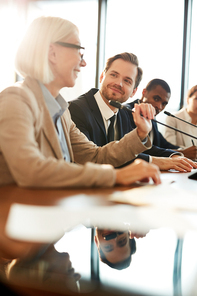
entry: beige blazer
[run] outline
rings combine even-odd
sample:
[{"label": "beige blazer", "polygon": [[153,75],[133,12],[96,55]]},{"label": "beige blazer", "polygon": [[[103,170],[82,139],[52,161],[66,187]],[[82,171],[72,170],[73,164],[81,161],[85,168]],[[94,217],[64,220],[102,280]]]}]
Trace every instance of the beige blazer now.
[{"label": "beige blazer", "polygon": [[115,182],[115,171],[113,166],[118,166],[134,158],[138,154],[151,147],[149,139],[146,145],[142,144],[135,130],[129,133],[118,142],[114,142],[102,147],[97,147],[94,143],[89,141],[76,127],[72,120],[68,108],[61,118],[72,162],[68,163],[64,161],[56,130],[44,100],[42,92],[38,82],[34,79],[27,77],[23,82],[17,83],[13,86],[6,89],[0,94],[0,185],[12,183],[16,183],[20,186],[27,187],[72,187],[81,186],[85,187],[94,186],[113,186]]}]

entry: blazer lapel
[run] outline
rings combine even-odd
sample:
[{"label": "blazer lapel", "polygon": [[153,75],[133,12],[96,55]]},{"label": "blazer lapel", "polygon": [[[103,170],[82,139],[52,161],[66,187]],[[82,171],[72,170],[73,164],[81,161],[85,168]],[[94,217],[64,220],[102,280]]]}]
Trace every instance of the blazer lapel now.
[{"label": "blazer lapel", "polygon": [[58,137],[57,132],[55,128],[54,124],[48,110],[46,106],[44,106],[42,110],[43,110],[43,131],[50,144],[53,151],[57,158],[59,159],[63,158],[63,156],[60,144]]},{"label": "blazer lapel", "polygon": [[27,77],[24,83],[32,92],[33,93],[38,105],[42,115],[42,129],[56,157],[59,159],[63,158],[63,156],[61,148],[57,134],[55,127],[47,107],[40,87],[38,82],[34,79]]},{"label": "blazer lapel", "polygon": [[153,144],[156,146],[160,146],[159,134],[157,124],[156,122],[152,121],[152,125],[153,139]]},{"label": "blazer lapel", "polygon": [[107,137],[105,128],[102,116],[98,106],[94,97],[94,94],[99,90],[97,89],[92,89],[87,93],[86,94],[86,99],[89,106],[93,114],[93,115],[97,122],[99,126],[103,132],[107,141]]},{"label": "blazer lapel", "polygon": [[124,135],[122,123],[122,118],[120,110],[119,111],[117,115],[117,125],[118,129],[119,141]]}]

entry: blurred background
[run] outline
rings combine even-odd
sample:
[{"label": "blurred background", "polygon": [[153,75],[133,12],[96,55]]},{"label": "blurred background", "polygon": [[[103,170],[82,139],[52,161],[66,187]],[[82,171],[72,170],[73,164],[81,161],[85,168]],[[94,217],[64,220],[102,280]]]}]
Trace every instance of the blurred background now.
[{"label": "blurred background", "polygon": [[[33,0],[0,0],[0,91],[12,84],[19,79],[14,70],[14,60],[15,52],[20,41],[29,24],[36,18],[42,15],[48,15],[57,16],[68,19],[78,26],[80,33],[81,44],[85,47],[85,58],[87,66],[83,68],[77,81],[75,87],[71,89],[67,88],[62,89],[62,94],[67,101],[75,98],[93,87],[99,87],[99,77],[102,71],[107,58],[121,52],[127,51],[136,54],[139,59],[139,63],[144,72],[143,79],[136,94],[132,99],[140,98],[142,90],[151,79],[158,78],[164,79],[170,85],[172,93],[170,102],[168,106],[168,111],[172,112],[180,109],[185,104],[185,96],[188,89],[197,84],[196,77],[197,55],[197,20],[195,16],[197,9],[197,0],[86,0],[71,0],[53,1],[47,0],[43,1]],[[158,120],[163,118],[163,112],[158,116]]]}]

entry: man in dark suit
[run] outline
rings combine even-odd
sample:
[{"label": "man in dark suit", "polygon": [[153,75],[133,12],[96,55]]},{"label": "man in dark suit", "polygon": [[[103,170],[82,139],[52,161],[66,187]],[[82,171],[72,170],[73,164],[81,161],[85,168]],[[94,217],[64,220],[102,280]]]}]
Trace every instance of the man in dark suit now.
[{"label": "man in dark suit", "polygon": [[[135,103],[148,103],[152,105],[155,109],[156,111],[156,115],[157,115],[162,111],[164,110],[168,103],[171,95],[171,91],[169,86],[166,81],[165,81],[161,79],[152,79],[143,90],[141,99],[139,101],[138,99],[130,103],[126,104],[130,109],[134,108]],[[179,149],[179,151],[183,153],[185,157],[187,157],[191,159],[195,159],[196,155],[196,147],[194,146],[184,149],[180,149],[180,147],[172,144],[166,140],[160,132],[159,133],[158,127],[156,122],[152,121],[152,132],[151,130],[152,141],[153,145],[159,146],[159,147],[167,149],[172,149],[176,151]],[[135,124],[133,118],[132,113],[129,113],[132,127],[135,128]]]},{"label": "man in dark suit", "polygon": [[[96,89],[92,89],[75,100],[71,101],[69,107],[72,119],[80,130],[91,140],[100,146],[105,145],[109,141],[107,136],[110,119],[115,113],[116,117],[114,127],[115,127],[114,140],[119,140],[124,135],[133,129],[130,117],[130,112],[124,109],[117,109],[109,104],[110,99],[122,103],[126,102],[129,97],[133,97],[142,78],[142,70],[138,65],[138,60],[135,55],[125,52],[108,59],[105,68],[100,77],[100,81],[101,85],[100,90]],[[180,153],[168,149],[164,149],[154,146],[145,152],[138,155],[138,157],[150,162],[157,164],[161,170],[175,169],[181,171],[190,171],[193,166],[193,162],[181,156]]]}]

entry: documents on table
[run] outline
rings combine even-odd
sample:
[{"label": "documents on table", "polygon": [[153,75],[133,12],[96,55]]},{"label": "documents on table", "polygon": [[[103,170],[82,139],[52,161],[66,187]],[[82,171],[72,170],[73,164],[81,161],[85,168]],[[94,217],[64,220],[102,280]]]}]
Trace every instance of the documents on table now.
[{"label": "documents on table", "polygon": [[172,180],[164,179],[162,183],[158,185],[151,184],[145,185],[122,192],[116,192],[110,196],[110,200],[114,202],[123,203],[129,204],[137,206],[150,206],[176,210],[197,211],[197,192],[192,192],[185,190],[172,187]]}]

